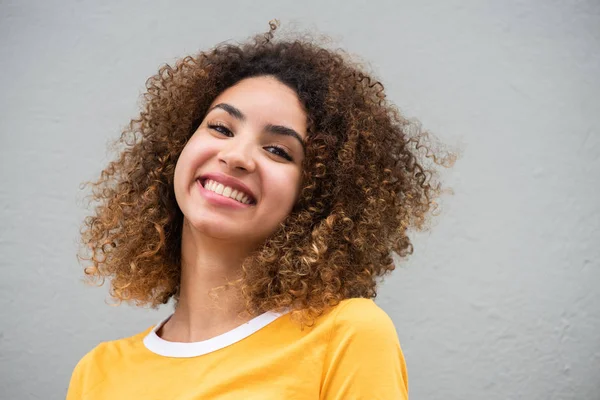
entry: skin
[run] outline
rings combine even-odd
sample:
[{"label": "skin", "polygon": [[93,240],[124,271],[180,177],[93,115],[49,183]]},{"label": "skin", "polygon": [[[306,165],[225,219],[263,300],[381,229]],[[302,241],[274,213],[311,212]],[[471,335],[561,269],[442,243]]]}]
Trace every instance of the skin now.
[{"label": "skin", "polygon": [[[157,333],[164,339],[179,342],[191,342],[205,340],[230,330],[249,320],[239,315],[244,309],[240,294],[233,287],[219,293],[218,307],[209,295],[210,290],[239,278],[242,260],[276,230],[290,213],[299,195],[307,117],[306,113],[295,92],[273,77],[255,77],[242,80],[219,95],[212,104],[206,116],[181,153],[175,169],[174,186],[177,202],[183,213],[181,294],[179,304],[173,315]],[[251,193],[254,201],[249,205],[224,201],[202,187],[205,174],[215,174],[216,180],[230,178],[244,185]]]}]

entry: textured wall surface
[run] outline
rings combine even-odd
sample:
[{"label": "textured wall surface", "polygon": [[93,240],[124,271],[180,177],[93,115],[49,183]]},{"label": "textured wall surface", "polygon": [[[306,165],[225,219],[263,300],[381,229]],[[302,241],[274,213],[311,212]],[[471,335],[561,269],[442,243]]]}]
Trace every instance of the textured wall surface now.
[{"label": "textured wall surface", "polygon": [[107,159],[106,145],[134,115],[145,80],[163,63],[227,40],[239,40],[266,30],[268,20],[276,16],[286,25],[330,34],[339,45],[365,58],[385,84],[390,99],[445,142],[463,145],[463,157],[445,177],[456,193],[443,199],[443,211],[429,233],[415,235],[415,253],[385,281],[377,301],[394,319],[409,367],[412,400],[600,399],[600,70],[600,4],[596,1],[371,1],[171,1],[15,1],[0,1],[0,221],[0,397],[4,399],[63,399],[72,370],[78,359],[100,342],[138,333],[169,313],[169,306],[157,311],[105,305],[107,288],[88,288],[79,281],[82,271],[76,260],[78,226],[86,213],[78,184],[96,176]]}]

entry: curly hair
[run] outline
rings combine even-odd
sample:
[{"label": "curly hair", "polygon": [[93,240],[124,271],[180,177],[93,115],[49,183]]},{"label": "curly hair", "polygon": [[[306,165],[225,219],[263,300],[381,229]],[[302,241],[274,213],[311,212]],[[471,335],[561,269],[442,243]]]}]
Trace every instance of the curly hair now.
[{"label": "curly hair", "polygon": [[86,218],[81,230],[82,248],[78,258],[92,262],[85,269],[86,281],[111,279],[110,295],[119,302],[126,301],[155,308],[173,298],[178,302],[181,272],[181,246],[183,215],[175,199],[173,184],[175,165],[182,150],[203,119],[212,101],[223,91],[247,77],[273,76],[296,92],[308,115],[308,134],[300,195],[291,213],[270,238],[243,262],[241,279],[237,282],[246,304],[246,311],[252,315],[271,310],[288,309],[305,321],[311,321],[326,309],[347,298],[376,296],[377,279],[394,269],[393,253],[404,258],[413,251],[407,230],[423,229],[441,191],[435,166],[453,164],[453,155],[440,156],[429,146],[428,135],[417,128],[386,100],[383,86],[344,51],[328,49],[309,39],[276,40],[273,35],[276,25],[271,25],[270,31],[242,44],[221,44],[194,57],[188,56],[177,61],[174,67],[165,64],[147,83],[140,115],[131,121],[115,144],[120,147],[118,157],[103,170],[98,180],[89,183],[92,187],[91,199],[98,203],[93,214]]}]

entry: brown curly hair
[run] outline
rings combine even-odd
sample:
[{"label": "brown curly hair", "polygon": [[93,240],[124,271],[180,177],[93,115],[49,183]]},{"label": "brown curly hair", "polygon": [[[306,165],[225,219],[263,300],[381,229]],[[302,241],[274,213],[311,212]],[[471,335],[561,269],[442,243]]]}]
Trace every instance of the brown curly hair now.
[{"label": "brown curly hair", "polygon": [[451,153],[442,158],[432,150],[427,135],[402,116],[385,98],[383,85],[372,77],[344,51],[328,49],[309,39],[276,40],[273,35],[276,25],[269,32],[243,44],[221,44],[209,51],[180,59],[173,67],[166,65],[147,81],[141,113],[125,129],[116,145],[121,146],[118,158],[108,164],[92,187],[91,199],[98,203],[93,215],[86,218],[81,231],[83,248],[78,258],[92,262],[85,270],[87,282],[111,278],[110,295],[119,302],[126,301],[155,308],[171,299],[179,300],[181,244],[183,215],[175,199],[173,184],[175,165],[182,150],[203,119],[212,101],[222,92],[244,78],[272,75],[296,92],[308,115],[308,135],[300,195],[291,213],[274,234],[242,263],[242,278],[237,282],[246,302],[246,311],[252,315],[287,308],[307,322],[345,298],[376,297],[377,278],[394,269],[392,253],[404,257],[413,252],[407,229],[422,229],[440,193],[435,164],[449,166],[454,161]]}]

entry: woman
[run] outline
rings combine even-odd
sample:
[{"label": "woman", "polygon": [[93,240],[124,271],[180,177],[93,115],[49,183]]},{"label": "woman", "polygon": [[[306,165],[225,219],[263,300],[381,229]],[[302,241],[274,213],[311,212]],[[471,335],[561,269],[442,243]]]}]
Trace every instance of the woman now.
[{"label": "woman", "polygon": [[412,251],[406,232],[409,227],[421,228],[440,188],[430,183],[432,171],[424,168],[423,160],[439,161],[429,149],[420,162],[421,133],[409,135],[407,121],[385,100],[382,86],[339,51],[330,51],[305,40],[275,41],[273,23],[269,33],[243,45],[221,45],[198,56],[181,59],[174,68],[166,66],[148,81],[143,110],[121,137],[124,147],[117,161],[111,162],[94,185],[93,198],[100,203],[93,216],[88,217],[82,235],[92,265],[84,270],[91,279],[111,278],[111,295],[118,300],[156,307],[174,297],[176,310],[168,318],[132,337],[100,344],[80,360],[71,378],[67,399],[407,399],[407,370],[394,326],[389,317],[372,301],[376,294],[376,278],[394,269],[392,252],[404,257]]}]

